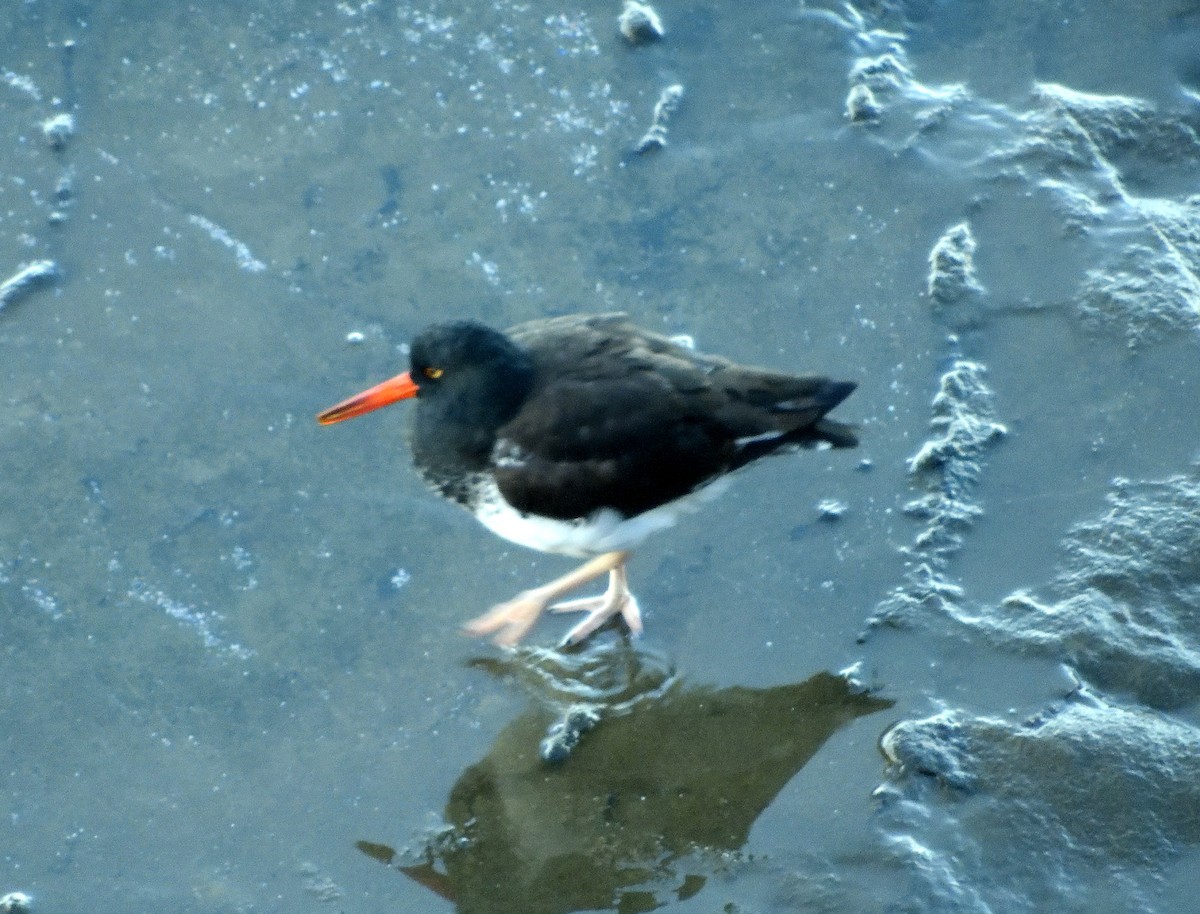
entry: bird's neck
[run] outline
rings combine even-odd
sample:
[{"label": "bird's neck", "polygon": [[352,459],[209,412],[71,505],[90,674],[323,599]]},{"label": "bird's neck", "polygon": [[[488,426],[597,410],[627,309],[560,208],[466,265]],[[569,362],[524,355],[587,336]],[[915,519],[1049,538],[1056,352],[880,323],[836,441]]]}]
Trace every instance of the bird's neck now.
[{"label": "bird's neck", "polygon": [[426,480],[447,497],[466,503],[466,494],[451,490],[466,478],[483,472],[488,467],[499,429],[518,412],[532,388],[534,373],[532,363],[525,358],[489,370],[479,378],[479,383],[448,391],[444,395],[420,400],[415,412],[411,443],[415,463]]}]

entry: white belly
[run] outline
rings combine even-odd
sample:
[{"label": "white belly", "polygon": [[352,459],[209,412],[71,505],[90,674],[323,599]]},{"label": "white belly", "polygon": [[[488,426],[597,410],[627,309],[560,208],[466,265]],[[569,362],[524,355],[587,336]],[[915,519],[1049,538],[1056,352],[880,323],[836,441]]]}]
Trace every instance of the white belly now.
[{"label": "white belly", "polygon": [[632,549],[651,534],[674,525],[680,515],[693,511],[725,489],[729,480],[721,478],[682,498],[633,517],[625,517],[615,510],[605,508],[588,517],[572,520],[556,520],[519,512],[506,503],[492,481],[481,491],[474,512],[481,523],[494,533],[510,541],[532,549],[578,557],[589,557],[611,551]]}]

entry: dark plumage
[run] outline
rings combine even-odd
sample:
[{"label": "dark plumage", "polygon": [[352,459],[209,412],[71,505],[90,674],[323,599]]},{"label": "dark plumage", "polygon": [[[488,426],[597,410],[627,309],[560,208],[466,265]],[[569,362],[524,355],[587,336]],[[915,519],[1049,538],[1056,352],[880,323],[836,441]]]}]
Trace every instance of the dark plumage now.
[{"label": "dark plumage", "polygon": [[417,469],[438,491],[468,508],[496,533],[533,548],[596,557],[575,574],[522,595],[470,624],[473,630],[512,644],[526,632],[547,602],[605,570],[612,573],[610,592],[598,600],[575,601],[566,608],[594,610],[567,640],[580,640],[618,611],[635,630],[641,626],[635,603],[623,584],[626,551],[649,533],[668,525],[687,498],[724,475],[773,452],[822,444],[840,448],[857,444],[852,428],[825,416],[854,390],[856,384],[742,366],[720,357],[702,354],[665,336],[640,329],[619,314],[534,320],[503,333],[470,321],[428,327],[411,345],[411,371],[320,414],[323,422],[335,422],[411,395],[419,398],[410,439]]}]

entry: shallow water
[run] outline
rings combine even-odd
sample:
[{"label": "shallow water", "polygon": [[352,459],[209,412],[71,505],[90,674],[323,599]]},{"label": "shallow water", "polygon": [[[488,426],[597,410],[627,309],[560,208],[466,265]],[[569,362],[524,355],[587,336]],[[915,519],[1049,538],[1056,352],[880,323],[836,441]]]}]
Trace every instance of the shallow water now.
[{"label": "shallow water", "polygon": [[[0,284],[0,528],[0,892],[29,892],[37,910],[572,911],[1191,911],[1196,891],[1200,566],[1197,325],[1200,321],[1200,10],[1189,2],[662,6],[665,40],[632,48],[615,31],[619,6],[424,3],[54,4],[29,0],[0,29]],[[859,451],[806,453],[750,468],[722,499],[642,547],[631,568],[649,631],[633,648],[608,633],[578,659],[547,652],[563,623],[550,619],[511,657],[456,634],[463,619],[566,566],[501,542],[425,491],[408,466],[402,408],[331,430],[316,427],[313,412],[402,366],[411,334],[441,316],[473,316],[503,326],[546,314],[614,309],[742,360],[859,381],[841,412],[863,428]],[[683,86],[661,150],[635,155],[663,89]],[[538,758],[544,738],[571,742],[557,765]],[[846,505],[839,519],[821,518],[826,499]]]}]

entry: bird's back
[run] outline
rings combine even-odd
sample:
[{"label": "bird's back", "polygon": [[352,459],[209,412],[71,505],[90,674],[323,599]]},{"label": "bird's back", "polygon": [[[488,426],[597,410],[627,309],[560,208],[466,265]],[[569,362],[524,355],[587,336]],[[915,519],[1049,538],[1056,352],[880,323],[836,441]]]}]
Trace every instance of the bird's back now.
[{"label": "bird's back", "polygon": [[639,328],[621,314],[558,317],[512,327],[508,335],[531,354],[535,368],[533,385],[522,411],[499,431],[495,475],[503,494],[519,510],[565,519],[584,517],[606,507],[630,517],[685,496],[716,477],[781,448],[825,443],[842,448],[856,444],[851,428],[823,417],[855,388],[853,384],[812,376],[795,376],[736,364],[727,359],[701,353],[662,335]]}]

